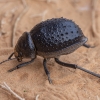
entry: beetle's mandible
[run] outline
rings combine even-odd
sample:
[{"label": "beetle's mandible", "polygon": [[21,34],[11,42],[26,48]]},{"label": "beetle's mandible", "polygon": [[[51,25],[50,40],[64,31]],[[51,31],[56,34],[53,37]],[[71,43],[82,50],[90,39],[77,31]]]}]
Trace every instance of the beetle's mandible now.
[{"label": "beetle's mandible", "polygon": [[[64,18],[60,17],[62,18],[55,18],[49,19],[38,24],[34,27],[32,29],[30,32],[24,32],[20,38],[19,39],[14,49],[14,52],[10,55],[8,59],[0,63],[3,63],[10,60],[17,59],[19,62],[22,61],[23,58],[30,58],[31,60],[27,62],[20,64],[13,68],[7,71],[9,71],[10,72],[16,69],[23,67],[25,65],[29,64],[33,62],[37,55],[40,56],[42,56],[44,58],[43,63],[44,69],[50,83],[52,82],[50,77],[50,73],[49,72],[46,64],[48,59],[53,58],[54,58],[57,63],[63,66],[72,68],[76,69],[77,68],[89,73],[100,78],[100,75],[83,68],[74,64],[71,64],[65,63],[59,60],[59,58],[61,55],[65,55],[69,54],[73,52],[81,46],[83,46],[88,48],[92,47],[90,45],[86,44],[87,40],[88,40],[87,37],[85,37],[81,29],[76,23],[71,20]],[[15,58],[11,58],[14,54]]]}]

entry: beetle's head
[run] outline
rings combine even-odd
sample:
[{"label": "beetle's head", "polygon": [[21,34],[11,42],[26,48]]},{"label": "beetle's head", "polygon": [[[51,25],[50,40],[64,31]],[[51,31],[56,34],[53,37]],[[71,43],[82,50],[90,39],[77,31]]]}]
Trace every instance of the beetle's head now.
[{"label": "beetle's head", "polygon": [[24,32],[20,38],[19,39],[16,45],[14,50],[14,54],[18,61],[22,61],[23,58],[35,58],[36,56],[36,50],[34,44],[30,35],[28,32]]}]

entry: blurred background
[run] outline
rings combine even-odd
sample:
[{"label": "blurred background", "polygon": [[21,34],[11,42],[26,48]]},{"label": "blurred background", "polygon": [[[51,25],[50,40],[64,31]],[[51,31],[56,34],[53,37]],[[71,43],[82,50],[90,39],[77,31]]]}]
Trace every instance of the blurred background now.
[{"label": "blurred background", "polygon": [[38,23],[47,19],[53,18],[64,17],[70,19],[71,19],[77,23],[81,28],[83,31],[83,32],[88,38],[91,43],[96,40],[93,39],[99,37],[100,29],[100,9],[99,11],[100,1],[98,0],[0,0],[0,48],[3,47],[15,47],[13,46],[17,43],[16,42],[23,32],[28,31],[29,31]]}]

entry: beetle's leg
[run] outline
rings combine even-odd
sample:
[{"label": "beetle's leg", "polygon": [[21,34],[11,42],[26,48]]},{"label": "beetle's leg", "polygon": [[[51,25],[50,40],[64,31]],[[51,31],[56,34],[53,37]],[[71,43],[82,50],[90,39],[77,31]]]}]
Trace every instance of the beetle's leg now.
[{"label": "beetle's leg", "polygon": [[11,72],[24,66],[29,64],[33,62],[35,58],[33,59],[30,60],[30,61],[22,63],[23,64],[20,64],[13,68],[7,71],[10,72]]},{"label": "beetle's leg", "polygon": [[7,58],[10,59],[11,59],[12,55],[13,57],[14,52]]},{"label": "beetle's leg", "polygon": [[59,61],[58,57],[57,59],[56,57],[55,60],[58,64],[68,67],[68,66],[72,68],[77,68],[90,74],[100,78],[100,74],[97,74],[91,71],[81,67],[74,64],[70,64]]},{"label": "beetle's leg", "polygon": [[96,46],[92,46],[88,44],[83,44],[84,47],[89,48],[94,48]]},{"label": "beetle's leg", "polygon": [[71,64],[65,63],[61,61],[57,58],[55,58],[56,63],[60,64],[60,65],[72,68],[76,69],[77,68],[75,64]]},{"label": "beetle's leg", "polygon": [[48,70],[46,65],[47,61],[48,60],[44,59],[43,62],[44,69],[47,76],[50,84],[52,83],[50,76],[50,72]]}]

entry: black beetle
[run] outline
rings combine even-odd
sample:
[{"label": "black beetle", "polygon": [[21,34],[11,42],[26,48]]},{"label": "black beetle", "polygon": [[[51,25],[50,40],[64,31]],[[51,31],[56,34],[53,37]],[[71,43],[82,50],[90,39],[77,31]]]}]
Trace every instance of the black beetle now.
[{"label": "black beetle", "polygon": [[[73,52],[81,46],[83,46],[89,48],[92,46],[85,44],[87,41],[88,40],[84,35],[82,31],[78,25],[76,24],[71,20],[64,18],[60,17],[62,18],[55,18],[44,21],[38,24],[29,32],[24,32],[22,36],[19,39],[15,47],[14,52],[15,53],[12,53],[8,59],[0,63],[11,60],[16,59],[20,62],[24,58],[31,58],[31,60],[27,62],[20,64],[13,68],[7,71],[9,71],[10,72],[16,69],[23,67],[25,65],[32,63],[36,57],[36,55],[42,56],[44,58],[43,63],[44,69],[48,78],[48,79],[51,84],[50,74],[47,68],[46,64],[48,59],[53,58],[54,58],[57,63],[64,66],[76,69],[77,68],[89,73],[100,78],[100,75],[85,69],[74,64],[70,64],[62,62],[57,58],[61,55],[65,55],[69,54]],[[15,56],[16,57],[11,59],[11,58],[13,55],[14,54]]]}]

